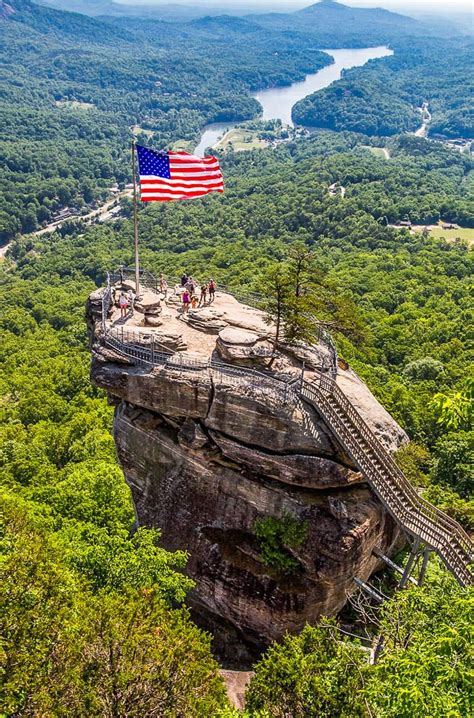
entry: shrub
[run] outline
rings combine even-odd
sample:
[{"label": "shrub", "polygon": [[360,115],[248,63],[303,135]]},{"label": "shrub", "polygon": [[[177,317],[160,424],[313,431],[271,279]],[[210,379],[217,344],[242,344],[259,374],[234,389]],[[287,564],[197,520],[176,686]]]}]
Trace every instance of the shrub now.
[{"label": "shrub", "polygon": [[308,529],[307,523],[287,513],[280,519],[270,517],[256,521],[254,526],[255,534],[258,540],[263,563],[283,573],[290,574],[296,572],[300,566],[298,560],[291,555],[290,549],[298,548],[306,540]]},{"label": "shrub", "polygon": [[413,381],[428,380],[435,380],[444,370],[442,362],[431,357],[425,357],[414,361],[413,361],[406,365],[403,372],[404,376]]}]

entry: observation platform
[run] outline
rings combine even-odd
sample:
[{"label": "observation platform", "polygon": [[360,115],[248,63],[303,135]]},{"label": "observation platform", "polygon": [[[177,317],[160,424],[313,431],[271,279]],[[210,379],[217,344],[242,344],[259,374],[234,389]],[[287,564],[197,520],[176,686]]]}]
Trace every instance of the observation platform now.
[{"label": "observation platform", "polygon": [[265,319],[264,312],[239,300],[228,291],[217,287],[214,299],[210,299],[208,294],[205,301],[199,303],[200,289],[198,283],[195,306],[185,310],[182,300],[183,287],[179,284],[172,282],[166,291],[160,291],[156,278],[140,288],[140,298],[131,303],[123,317],[119,304],[120,296],[123,291],[128,298],[130,292],[135,293],[135,281],[122,273],[112,275],[106,294],[102,330],[110,336],[121,342],[153,345],[154,351],[173,354],[180,353],[198,361],[216,360],[230,364],[265,369],[271,363],[272,372],[298,376],[301,372],[303,363],[308,374],[315,370],[329,370],[330,365],[336,369],[335,351],[328,344],[318,343],[312,347],[302,346],[290,347],[282,344],[276,356],[273,350],[275,327]]}]

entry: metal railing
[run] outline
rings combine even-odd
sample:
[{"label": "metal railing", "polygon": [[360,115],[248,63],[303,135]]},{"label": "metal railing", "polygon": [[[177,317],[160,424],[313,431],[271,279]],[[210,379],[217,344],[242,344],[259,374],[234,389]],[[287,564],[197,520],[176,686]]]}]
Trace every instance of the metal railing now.
[{"label": "metal railing", "polygon": [[203,377],[207,376],[226,384],[237,385],[249,385],[262,387],[266,394],[271,392],[286,405],[294,396],[294,388],[301,380],[293,374],[286,376],[278,376],[270,370],[260,370],[228,364],[212,358],[205,359],[178,352],[174,352],[156,340],[153,333],[149,334],[127,330],[123,327],[117,328],[108,328],[106,332],[102,333],[101,340],[103,344],[113,350],[125,355],[143,367],[159,367],[182,375],[187,372],[191,375]]},{"label": "metal railing", "polygon": [[[145,366],[160,367],[172,371],[196,373],[203,372],[219,381],[233,384],[252,383],[274,393],[285,403],[301,405],[302,400],[313,406],[326,422],[343,448],[351,457],[387,510],[408,535],[424,543],[436,552],[461,585],[474,584],[474,576],[469,567],[474,562],[474,546],[468,535],[457,522],[422,498],[406,478],[391,456],[335,381],[334,372],[314,371],[315,381],[311,383],[304,380],[303,372],[297,377],[293,374],[286,377],[278,376],[270,370],[259,370],[227,364],[213,359],[206,360],[171,351],[156,341],[152,332],[148,335],[119,328],[107,328],[107,318],[112,299],[111,275],[102,298],[102,327],[101,340],[103,344]],[[316,436],[317,426],[308,418],[305,425],[308,431]],[[156,281],[153,275],[142,276],[143,283]]]},{"label": "metal railing", "polygon": [[[327,360],[323,359],[322,371],[327,371],[334,377],[337,373],[337,363],[338,359],[336,346],[330,333],[324,325],[315,321],[315,343],[319,343],[327,347],[328,352],[328,356]],[[218,290],[223,293],[235,297],[239,301],[255,308],[259,308],[263,299],[259,294],[252,292],[246,292],[239,289],[225,285],[219,283]],[[108,274],[108,283],[114,284],[118,282],[129,281],[135,281],[135,269],[130,267],[122,267]],[[140,281],[141,285],[158,292],[160,288],[160,279],[146,270],[140,270]],[[171,276],[167,279],[173,284],[180,284],[180,278]]]}]

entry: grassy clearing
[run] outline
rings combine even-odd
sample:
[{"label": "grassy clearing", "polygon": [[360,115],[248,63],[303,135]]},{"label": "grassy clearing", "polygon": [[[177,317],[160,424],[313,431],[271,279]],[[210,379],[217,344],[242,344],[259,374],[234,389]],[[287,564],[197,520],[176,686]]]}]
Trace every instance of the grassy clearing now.
[{"label": "grassy clearing", "polygon": [[430,232],[431,235],[437,238],[443,237],[448,241],[453,241],[459,238],[460,239],[467,240],[471,245],[474,244],[474,228],[466,228],[450,229],[448,230],[444,229],[440,226],[431,229]]},{"label": "grassy clearing", "polygon": [[154,133],[152,130],[147,129],[143,128],[138,125],[133,125],[135,126],[132,126],[131,130],[134,136],[138,136],[139,134],[143,134],[150,138],[153,137]]},{"label": "grassy clearing", "polygon": [[173,143],[172,144],[172,151],[183,151],[192,153],[195,146],[196,146],[196,142],[180,139]]},{"label": "grassy clearing", "polygon": [[[436,225],[428,225],[427,228],[432,236],[438,239],[443,238],[447,241],[454,241],[458,239],[467,241],[470,245],[474,245],[474,228],[463,228],[463,227],[452,229],[443,229],[442,224]],[[417,232],[422,232],[426,227],[422,225],[414,225],[411,229]]]},{"label": "grassy clearing", "polygon": [[225,134],[224,137],[213,147],[220,149],[226,149],[231,146],[236,151],[243,151],[261,148],[265,148],[268,144],[266,141],[258,138],[258,134],[255,130],[251,130],[244,128],[234,128]]},{"label": "grassy clearing", "polygon": [[390,159],[390,155],[388,150],[385,148],[379,147],[375,147],[364,145],[359,146],[363,149],[367,150],[372,154],[383,159]]},{"label": "grassy clearing", "polygon": [[60,100],[55,103],[57,107],[64,107],[72,109],[90,110],[94,108],[94,104],[90,103],[70,100]]}]

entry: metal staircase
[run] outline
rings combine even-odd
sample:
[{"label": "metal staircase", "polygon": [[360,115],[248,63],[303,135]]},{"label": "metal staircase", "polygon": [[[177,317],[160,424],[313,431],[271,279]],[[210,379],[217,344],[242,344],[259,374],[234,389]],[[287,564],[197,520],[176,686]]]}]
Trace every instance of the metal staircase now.
[{"label": "metal staircase", "polygon": [[474,561],[474,546],[468,535],[457,522],[419,496],[390,455],[365,422],[345,394],[331,377],[320,374],[316,383],[301,381],[300,396],[314,407],[331,429],[343,448],[351,457],[385,507],[417,546],[421,543],[436,552],[461,585],[474,585],[474,575],[469,567]]}]

